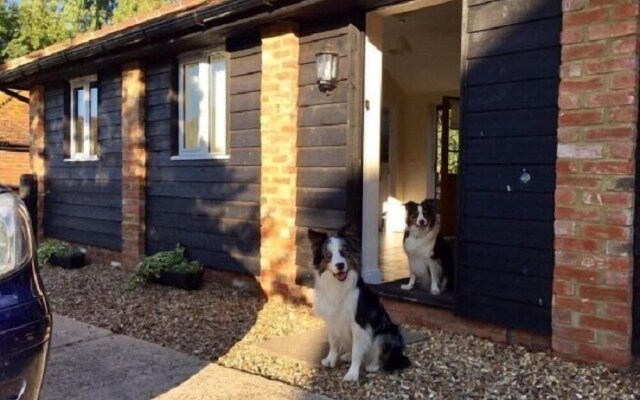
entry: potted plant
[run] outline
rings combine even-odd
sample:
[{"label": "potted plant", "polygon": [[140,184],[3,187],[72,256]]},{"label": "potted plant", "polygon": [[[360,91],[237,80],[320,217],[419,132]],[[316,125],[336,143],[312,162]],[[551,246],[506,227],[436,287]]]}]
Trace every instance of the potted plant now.
[{"label": "potted plant", "polygon": [[59,266],[66,269],[76,269],[85,266],[85,254],[77,249],[67,246],[66,248],[58,250],[53,253],[50,258],[50,262],[52,265]]},{"label": "potted plant", "polygon": [[45,239],[39,246],[37,252],[39,264],[42,266],[49,263],[53,254],[57,252],[67,250],[70,246],[66,243],[62,241],[55,239]]},{"label": "potted plant", "polygon": [[40,245],[37,252],[40,265],[44,265],[49,264],[69,269],[82,268],[85,264],[85,255],[80,251],[72,247],[68,243],[55,239],[48,239],[43,242]]},{"label": "potted plant", "polygon": [[175,250],[171,251],[160,252],[145,258],[142,262],[138,264],[136,272],[130,282],[130,287],[134,287],[143,282],[157,283],[163,285],[175,287],[187,290],[195,290],[200,288],[202,284],[204,271],[202,265],[196,261],[188,261],[185,257],[184,253],[185,249],[178,244]]}]

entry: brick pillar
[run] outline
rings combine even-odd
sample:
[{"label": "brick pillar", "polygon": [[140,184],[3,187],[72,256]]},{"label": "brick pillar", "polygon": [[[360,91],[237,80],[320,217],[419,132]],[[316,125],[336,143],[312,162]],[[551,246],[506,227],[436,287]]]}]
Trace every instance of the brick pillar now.
[{"label": "brick pillar", "polygon": [[146,171],[145,122],[145,95],[146,87],[145,82],[144,65],[137,60],[124,65],[122,71],[122,212],[122,262],[125,267],[132,268],[141,260],[145,253],[145,193]]},{"label": "brick pillar", "polygon": [[44,215],[45,183],[45,166],[44,161],[45,139],[45,90],[44,86],[35,86],[30,89],[29,96],[29,117],[30,157],[31,169],[36,176],[37,182],[38,197],[37,204],[37,232],[33,232],[37,235],[38,242],[44,241],[44,227],[43,223]]},{"label": "brick pillar", "polygon": [[289,287],[295,283],[296,229],[295,225],[296,209],[296,187],[298,75],[299,41],[294,24],[283,23],[266,28],[262,35],[261,127],[262,164],[261,169],[261,284],[265,292],[269,294],[276,292],[286,293]]},{"label": "brick pillar", "polygon": [[640,1],[563,0],[562,60],[559,105],[559,117],[556,202],[555,211],[555,264],[553,294],[553,350],[576,358],[628,367],[631,359],[631,320],[633,255],[632,250],[632,228],[634,205],[635,153],[638,118],[638,8]]}]

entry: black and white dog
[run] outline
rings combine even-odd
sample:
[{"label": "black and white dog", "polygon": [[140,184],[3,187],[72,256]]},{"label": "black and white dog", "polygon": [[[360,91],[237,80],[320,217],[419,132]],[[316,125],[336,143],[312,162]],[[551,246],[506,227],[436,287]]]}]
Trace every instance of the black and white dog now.
[{"label": "black and white dog", "polygon": [[397,325],[393,323],[377,297],[364,282],[360,275],[360,265],[356,247],[343,230],[331,236],[323,232],[308,230],[308,237],[312,245],[315,281],[314,312],[325,321],[330,347],[328,355],[321,361],[324,367],[335,367],[339,358],[344,361],[351,359],[351,365],[343,380],[356,382],[359,378],[360,367],[364,362],[366,371],[375,372],[381,368],[386,371],[398,370],[410,366],[410,361],[404,354],[404,341]]},{"label": "black and white dog", "polygon": [[454,269],[453,256],[451,248],[439,232],[439,226],[436,221],[436,215],[433,204],[425,199],[421,204],[411,201],[405,204],[406,212],[406,225],[403,243],[404,250],[408,258],[410,270],[410,278],[408,283],[400,286],[405,290],[412,290],[417,279],[426,288],[430,286],[430,294],[438,295],[453,286]]}]

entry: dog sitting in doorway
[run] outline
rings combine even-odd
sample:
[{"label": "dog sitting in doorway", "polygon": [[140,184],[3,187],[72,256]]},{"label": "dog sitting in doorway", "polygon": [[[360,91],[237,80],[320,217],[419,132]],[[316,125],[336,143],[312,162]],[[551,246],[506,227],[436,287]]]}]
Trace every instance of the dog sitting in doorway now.
[{"label": "dog sitting in doorway", "polygon": [[335,367],[339,359],[345,361],[351,360],[350,368],[342,380],[346,381],[358,381],[361,364],[364,364],[367,372],[376,372],[381,368],[386,371],[400,370],[410,366],[410,361],[404,354],[404,341],[397,325],[393,323],[378,298],[362,280],[358,251],[344,228],[333,235],[313,230],[307,231],[312,248],[315,283],[314,312],[324,320],[328,332],[329,348],[328,355],[321,362],[324,367]]},{"label": "dog sitting in doorway", "polygon": [[406,215],[406,225],[403,242],[403,248],[408,258],[410,270],[409,283],[401,285],[401,289],[412,290],[417,280],[425,289],[429,287],[431,295],[439,295],[446,290],[453,287],[454,267],[452,250],[439,231],[439,225],[436,220],[435,208],[432,201],[426,199],[419,204],[413,201],[405,203]]}]

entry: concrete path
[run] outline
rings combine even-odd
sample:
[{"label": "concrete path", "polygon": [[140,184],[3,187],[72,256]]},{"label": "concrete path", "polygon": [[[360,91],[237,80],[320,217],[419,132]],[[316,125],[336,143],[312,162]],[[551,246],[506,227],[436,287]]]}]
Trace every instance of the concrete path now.
[{"label": "concrete path", "polygon": [[54,328],[52,346],[41,400],[66,400],[70,399],[113,400],[179,399],[190,400],[264,399],[281,400],[331,400],[325,397],[309,393],[294,387],[257,376],[221,367],[157,345],[125,336],[113,334],[109,331],[54,314]]}]

